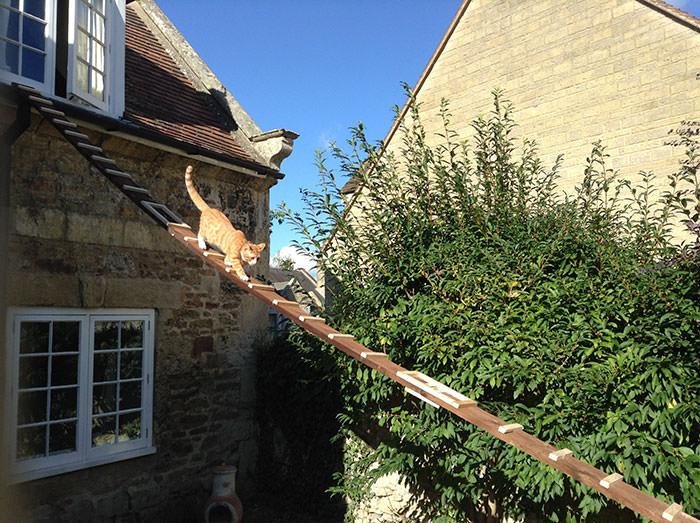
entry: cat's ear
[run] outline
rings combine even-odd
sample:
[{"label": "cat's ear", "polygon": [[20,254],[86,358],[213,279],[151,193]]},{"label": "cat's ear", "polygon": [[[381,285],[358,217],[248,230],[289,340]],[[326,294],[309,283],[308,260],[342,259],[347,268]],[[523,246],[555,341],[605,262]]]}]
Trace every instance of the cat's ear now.
[{"label": "cat's ear", "polygon": [[260,252],[266,247],[266,243],[260,243],[255,245],[255,246],[259,253]]}]

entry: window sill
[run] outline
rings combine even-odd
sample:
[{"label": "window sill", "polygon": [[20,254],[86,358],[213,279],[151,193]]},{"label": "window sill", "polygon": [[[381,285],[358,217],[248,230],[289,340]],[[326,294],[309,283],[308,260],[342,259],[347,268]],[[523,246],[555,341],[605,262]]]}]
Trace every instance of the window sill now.
[{"label": "window sill", "polygon": [[53,476],[75,471],[136,458],[154,454],[158,450],[153,446],[111,454],[92,459],[88,461],[69,463],[56,466],[12,474],[5,478],[4,483],[8,485],[20,483]]}]

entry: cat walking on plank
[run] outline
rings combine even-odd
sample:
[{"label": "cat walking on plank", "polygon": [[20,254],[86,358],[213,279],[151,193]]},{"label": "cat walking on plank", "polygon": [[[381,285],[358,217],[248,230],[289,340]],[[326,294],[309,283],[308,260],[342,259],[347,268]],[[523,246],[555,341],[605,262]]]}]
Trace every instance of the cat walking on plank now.
[{"label": "cat walking on plank", "polygon": [[247,240],[244,233],[234,227],[222,211],[209,206],[197,191],[192,180],[193,167],[188,165],[185,175],[185,182],[188,193],[193,202],[201,213],[199,228],[197,238],[199,247],[203,250],[207,250],[207,242],[217,247],[225,253],[224,263],[228,266],[244,281],[250,280],[245,272],[242,263],[246,263],[252,266],[256,264],[266,244],[262,243],[256,244]]}]

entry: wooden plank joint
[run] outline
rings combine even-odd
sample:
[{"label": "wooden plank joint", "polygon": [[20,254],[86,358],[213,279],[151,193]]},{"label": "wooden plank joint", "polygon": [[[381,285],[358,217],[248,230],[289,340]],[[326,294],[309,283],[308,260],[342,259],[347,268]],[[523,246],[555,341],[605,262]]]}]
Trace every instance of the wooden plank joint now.
[{"label": "wooden plank joint", "polygon": [[330,333],[329,332],[328,337],[330,340],[334,340],[336,338],[341,338],[354,339],[354,336],[350,334],[336,333]]},{"label": "wooden plank joint", "polygon": [[399,371],[396,375],[421,390],[433,396],[455,408],[460,408],[469,405],[474,405],[476,402],[453,389],[417,371]]}]

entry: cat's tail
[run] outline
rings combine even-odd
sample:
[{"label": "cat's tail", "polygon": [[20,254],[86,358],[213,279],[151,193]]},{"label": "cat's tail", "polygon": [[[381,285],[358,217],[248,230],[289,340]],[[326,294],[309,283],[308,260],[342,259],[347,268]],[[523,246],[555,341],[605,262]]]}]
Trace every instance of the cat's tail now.
[{"label": "cat's tail", "polygon": [[203,211],[209,208],[209,206],[197,191],[193,183],[192,179],[192,175],[193,169],[191,165],[186,168],[185,179],[185,184],[189,195],[192,200],[197,208],[201,211]]}]

